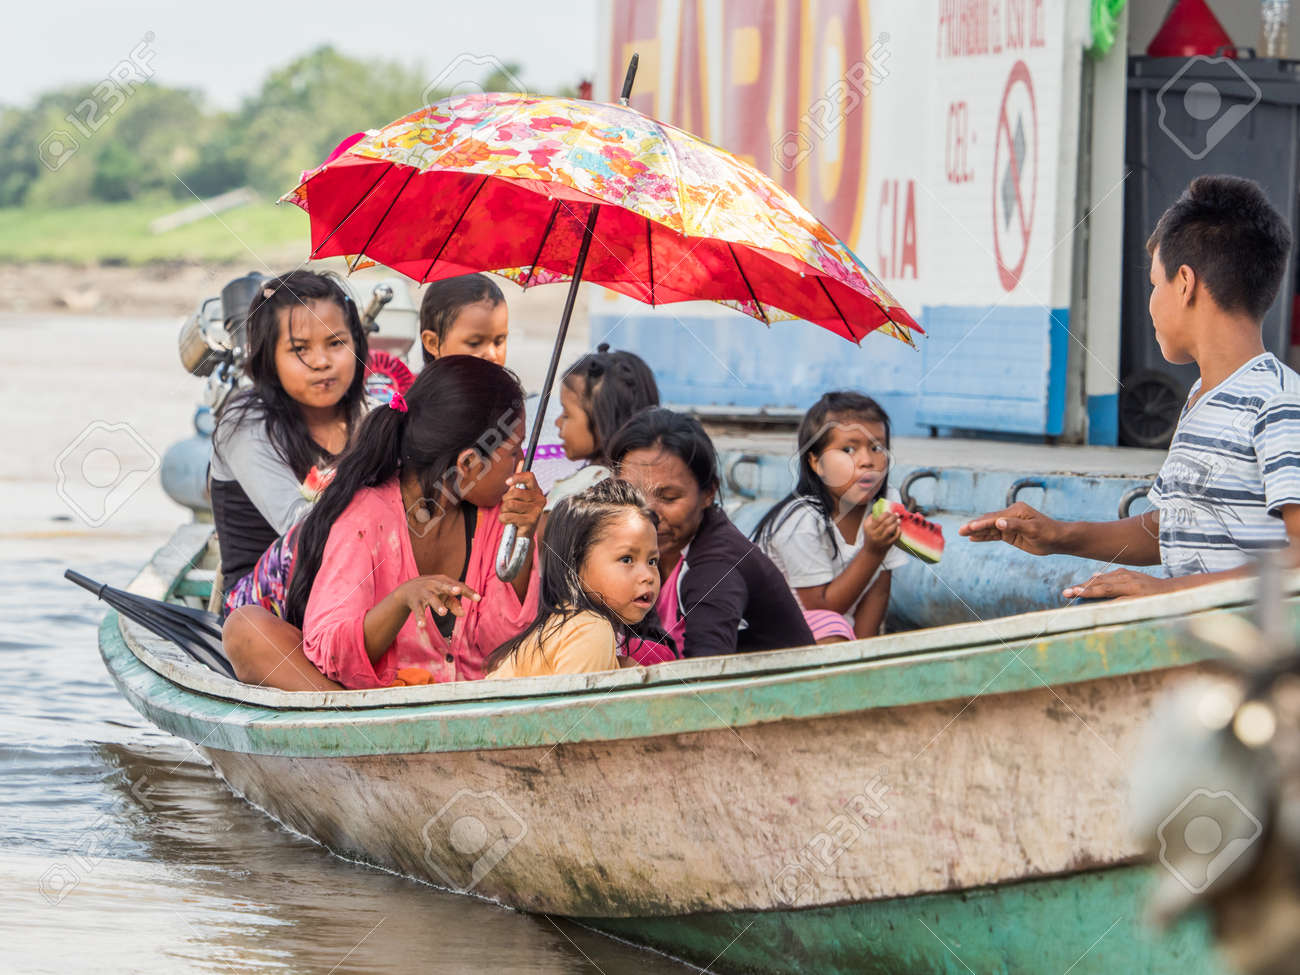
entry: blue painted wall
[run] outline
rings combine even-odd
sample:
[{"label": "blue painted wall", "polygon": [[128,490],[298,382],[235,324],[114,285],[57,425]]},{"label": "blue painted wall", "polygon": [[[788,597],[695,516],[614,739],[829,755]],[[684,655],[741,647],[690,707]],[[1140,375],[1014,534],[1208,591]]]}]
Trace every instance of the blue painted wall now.
[{"label": "blue painted wall", "polygon": [[621,316],[594,305],[591,318],[591,341],[637,352],[655,369],[663,401],[676,405],[786,408],[804,410],[828,389],[856,388],[880,400],[899,436],[926,435],[930,426],[1026,435],[1061,434],[1064,424],[1069,317],[1067,309],[990,306],[925,306],[920,320],[928,335],[918,340],[918,350],[882,336],[869,336],[858,346],[805,322],[778,323],[769,328],[744,316],[686,315],[665,307]]},{"label": "blue painted wall", "polygon": [[923,325],[930,337],[923,345],[924,372],[921,379],[918,418],[927,425],[1026,434],[1059,434],[1063,432],[1068,338],[1068,310],[1037,307],[943,306],[923,308]]},{"label": "blue painted wall", "polygon": [[1087,398],[1088,431],[1087,440],[1089,444],[1114,446],[1119,443],[1118,428],[1118,393],[1102,395],[1092,395]]}]

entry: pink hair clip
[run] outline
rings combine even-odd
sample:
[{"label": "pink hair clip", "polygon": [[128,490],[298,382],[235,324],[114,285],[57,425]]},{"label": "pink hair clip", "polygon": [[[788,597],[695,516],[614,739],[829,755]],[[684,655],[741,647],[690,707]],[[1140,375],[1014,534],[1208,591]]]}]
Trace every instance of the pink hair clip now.
[{"label": "pink hair clip", "polygon": [[408,404],[400,392],[394,390],[388,403],[388,407],[400,413],[408,413]]}]

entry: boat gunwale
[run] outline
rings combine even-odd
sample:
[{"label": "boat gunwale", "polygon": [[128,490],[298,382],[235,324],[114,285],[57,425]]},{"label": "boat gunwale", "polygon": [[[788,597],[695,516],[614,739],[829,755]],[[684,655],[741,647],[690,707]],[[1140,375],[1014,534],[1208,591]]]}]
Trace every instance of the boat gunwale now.
[{"label": "boat gunwale", "polygon": [[[167,651],[172,645],[129,620],[120,619],[120,636],[141,663],[173,684],[198,694],[240,704],[292,712],[327,710],[332,712],[425,705],[547,699],[560,695],[582,696],[628,690],[698,685],[702,683],[817,671],[871,662],[896,664],[960,652],[994,652],[1080,632],[1106,632],[1121,626],[1176,620],[1192,613],[1220,610],[1238,611],[1253,600],[1257,588],[1253,579],[1233,579],[1187,590],[1136,599],[1081,604],[982,621],[967,622],[828,645],[682,660],[600,673],[518,678],[506,681],[462,681],[420,686],[319,692],[286,691],[244,684]],[[159,551],[131,585],[132,591],[158,598],[169,596],[209,543],[211,526],[186,524]],[[1287,594],[1300,595],[1300,571],[1288,576]],[[190,545],[175,544],[181,535],[190,535]],[[201,545],[195,527],[203,528]]]},{"label": "boat gunwale", "polygon": [[165,730],[204,746],[230,751],[304,757],[514,749],[674,735],[785,721],[811,720],[874,710],[952,701],[955,718],[980,697],[1026,692],[1175,668],[1191,669],[1211,658],[1173,636],[1177,621],[1169,621],[1120,647],[1091,647],[1066,634],[1036,645],[1032,657],[1021,648],[955,650],[908,659],[892,658],[708,682],[647,685],[506,699],[290,711],[232,702],[187,690],[147,667],[130,650],[111,614],[101,628],[101,651],[115,682],[136,708]]}]

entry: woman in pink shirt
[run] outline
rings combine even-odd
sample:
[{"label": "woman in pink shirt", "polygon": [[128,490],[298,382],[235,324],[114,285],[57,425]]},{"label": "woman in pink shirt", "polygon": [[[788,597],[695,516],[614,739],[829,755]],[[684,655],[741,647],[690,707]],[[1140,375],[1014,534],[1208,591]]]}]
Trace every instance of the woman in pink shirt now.
[{"label": "woman in pink shirt", "polygon": [[421,668],[436,682],[483,677],[483,660],[493,649],[522,630],[536,613],[533,558],[511,584],[496,579],[493,566],[504,525],[515,524],[524,538],[532,537],[545,501],[531,473],[517,473],[523,433],[523,393],[512,373],[491,362],[468,356],[448,356],[426,365],[407,394],[368,415],[333,480],[300,528],[284,620],[256,606],[237,610],[227,622],[223,641],[242,680],[286,689],[373,688],[396,683],[400,671]]}]

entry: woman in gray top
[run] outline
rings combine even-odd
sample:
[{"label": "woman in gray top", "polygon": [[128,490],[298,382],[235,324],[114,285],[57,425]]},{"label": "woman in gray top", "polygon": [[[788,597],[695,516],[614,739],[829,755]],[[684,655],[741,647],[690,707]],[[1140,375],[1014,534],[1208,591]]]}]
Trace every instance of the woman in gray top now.
[{"label": "woman in gray top", "polygon": [[223,596],[227,598],[267,548],[309,510],[311,492],[303,487],[314,468],[331,467],[350,439],[363,411],[367,341],[354,301],[334,278],[306,271],[295,271],[268,281],[250,306],[247,327],[251,388],[239,392],[222,408],[214,435],[210,482],[214,518],[221,547]]}]

